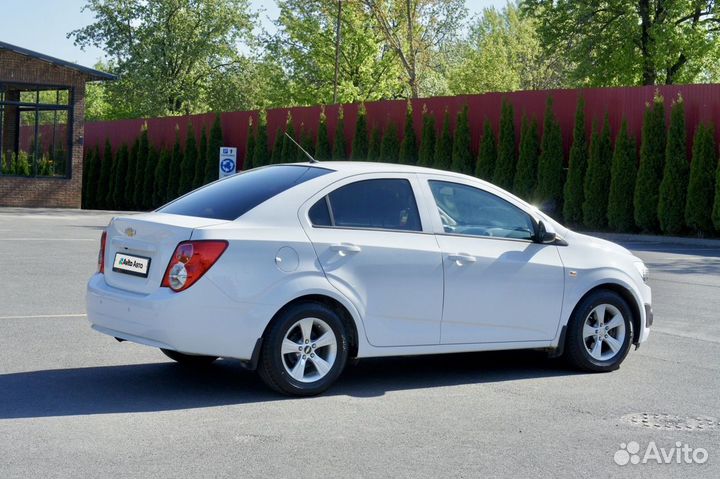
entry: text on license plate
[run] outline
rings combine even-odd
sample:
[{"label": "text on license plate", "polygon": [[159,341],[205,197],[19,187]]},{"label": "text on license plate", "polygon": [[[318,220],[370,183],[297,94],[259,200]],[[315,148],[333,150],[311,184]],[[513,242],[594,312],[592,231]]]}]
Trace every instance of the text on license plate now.
[{"label": "text on license plate", "polygon": [[150,263],[150,258],[141,257],[118,253],[116,253],[113,264],[113,271],[139,276],[143,277],[147,277]]}]

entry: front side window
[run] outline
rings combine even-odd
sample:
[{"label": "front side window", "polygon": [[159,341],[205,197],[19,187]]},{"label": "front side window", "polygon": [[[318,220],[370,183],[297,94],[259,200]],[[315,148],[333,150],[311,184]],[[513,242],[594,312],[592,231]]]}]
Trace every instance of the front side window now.
[{"label": "front side window", "polygon": [[429,183],[446,233],[488,237],[493,237],[532,240],[534,236],[534,223],[530,215],[508,202],[490,193],[480,189],[456,183],[431,180]]},{"label": "front side window", "polygon": [[309,211],[309,218],[314,226],[381,229],[412,231],[422,231],[422,227],[415,198],[409,181],[405,179],[375,179],[360,181],[346,185],[336,190],[319,200]]}]

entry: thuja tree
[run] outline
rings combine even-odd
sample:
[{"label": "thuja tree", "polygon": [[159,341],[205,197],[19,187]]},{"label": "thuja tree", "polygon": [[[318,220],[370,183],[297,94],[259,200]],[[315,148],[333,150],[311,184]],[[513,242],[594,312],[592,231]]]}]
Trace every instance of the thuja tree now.
[{"label": "thuja tree", "polygon": [[297,157],[297,147],[290,138],[296,139],[296,135],[291,114],[288,110],[288,115],[287,117],[285,131],[282,135],[282,142],[281,151],[278,163],[294,162]]},{"label": "thuja tree", "polygon": [[720,231],[720,161],[717,166],[717,170],[715,176],[715,186],[714,201],[712,211],[712,220],[716,230]]},{"label": "thuja tree", "polygon": [[397,126],[391,122],[387,127],[384,133],[380,149],[380,161],[386,163],[398,163],[399,155],[400,141]]},{"label": "thuja tree", "polygon": [[516,164],[515,131],[514,124],[514,113],[513,106],[505,99],[503,99],[501,110],[498,145],[498,154],[493,174],[493,181],[496,185],[506,189],[511,189],[514,179]]},{"label": "thuja tree", "polygon": [[484,122],[483,131],[483,135],[480,141],[477,163],[476,162],[475,176],[484,180],[491,181],[493,177],[497,155],[497,146],[495,134],[492,128],[490,121],[486,118]]},{"label": "thuja tree", "polygon": [[365,161],[368,155],[368,137],[367,114],[364,104],[361,103],[358,108],[357,118],[355,126],[355,131],[352,144],[351,159],[357,161]]},{"label": "thuja tree", "polygon": [[379,161],[380,157],[380,152],[382,141],[382,132],[379,127],[376,126],[372,131],[368,148],[368,152],[367,161],[375,162]]},{"label": "thuja tree", "polygon": [[713,229],[712,213],[715,188],[715,173],[717,162],[717,153],[714,137],[714,126],[699,124],[694,137],[692,151],[692,159],[685,211],[685,218],[687,226],[696,234],[705,235],[712,233]]},{"label": "thuja tree", "polygon": [[466,104],[458,113],[456,123],[451,160],[451,170],[466,174],[472,174],[474,169],[473,158],[471,147],[471,137],[469,119],[468,107]]},{"label": "thuja tree", "polygon": [[537,166],[540,147],[537,120],[530,120],[523,114],[521,125],[521,135],[519,153],[516,172],[513,187],[513,192],[519,196],[529,200],[534,192],[537,184]]},{"label": "thuja tree", "polygon": [[686,195],[688,184],[688,164],[686,154],[686,140],[684,102],[680,96],[672,105],[666,148],[665,162],[662,181],[660,185],[658,204],[658,218],[662,232],[666,234],[678,234],[683,230]]},{"label": "thuja tree", "polygon": [[611,176],[608,203],[608,224],[611,229],[622,232],[631,232],[634,227],[634,214],[633,201],[636,176],[636,166],[637,162],[635,141],[629,136],[626,122],[624,119],[616,139],[611,168]]},{"label": "thuja tree", "polygon": [[113,192],[113,204],[115,208],[124,209],[127,207],[125,203],[125,190],[128,183],[127,178],[128,170],[129,150],[127,144],[122,144],[117,153]]},{"label": "thuja tree", "polygon": [[223,144],[223,135],[220,114],[216,114],[215,119],[211,128],[208,141],[208,146],[206,155],[207,159],[206,164],[204,182],[205,184],[217,180],[219,176],[219,157],[220,149]]},{"label": "thuja tree", "polygon": [[167,188],[168,184],[167,180],[171,158],[171,154],[169,150],[163,149],[159,157],[155,172],[153,191],[153,201],[154,205],[161,205],[171,200],[168,194]]},{"label": "thuja tree", "polygon": [[535,194],[536,201],[557,212],[563,197],[564,174],[563,147],[560,126],[554,113],[552,97],[548,97],[543,125],[543,133],[538,166],[537,188]]},{"label": "thuja tree", "polygon": [[142,199],[143,209],[150,209],[154,207],[154,197],[153,190],[155,179],[155,172],[158,160],[158,150],[150,145],[145,168],[145,173],[143,181],[143,201]]},{"label": "thuja tree", "polygon": [[137,162],[140,145],[140,139],[137,138],[130,149],[130,152],[128,158],[128,167],[127,176],[125,184],[124,199],[123,208],[128,209],[133,209],[134,205],[134,194],[136,186],[135,179],[137,168]]},{"label": "thuja tree", "polygon": [[107,194],[105,198],[105,209],[113,209],[118,207],[115,203],[115,192],[117,177],[117,168],[119,149],[116,152],[114,156],[112,153],[112,148],[110,154],[111,161],[110,168],[110,174],[108,180],[107,190]]},{"label": "thuja tree", "polygon": [[185,142],[185,146],[183,158],[180,168],[180,177],[177,195],[180,196],[188,192],[192,189],[195,172],[195,168],[198,156],[197,147],[197,143],[194,130],[192,123],[188,123]]},{"label": "thuja tree", "polygon": [[[88,173],[92,150],[91,150],[84,154],[83,159],[81,201],[81,209],[87,209]],[[2,163],[2,173],[7,174],[12,172],[14,167],[12,164],[12,159],[9,154],[5,159],[6,163]],[[0,160],[2,156],[2,152],[0,152]]]},{"label": "thuja tree", "polygon": [[418,154],[417,139],[414,127],[413,111],[411,102],[408,99],[407,104],[404,127],[404,135],[400,147],[400,152],[399,157],[400,163],[407,164],[418,164]]},{"label": "thuja tree", "polygon": [[439,169],[446,170],[450,169],[452,159],[453,139],[450,128],[450,115],[446,108],[444,116],[442,128],[436,143],[433,167]]},{"label": "thuja tree", "polygon": [[204,179],[204,174],[207,161],[208,161],[207,154],[208,141],[206,128],[203,124],[201,132],[198,150],[198,157],[195,166],[195,170],[193,180],[193,190],[203,185]]},{"label": "thuja tree", "polygon": [[568,224],[575,225],[581,224],[583,219],[582,206],[584,199],[584,181],[587,168],[587,161],[588,147],[585,129],[585,103],[582,96],[578,101],[576,110],[572,145],[570,151],[567,179],[564,189],[563,218]]},{"label": "thuja tree", "polygon": [[646,105],[643,122],[640,152],[640,162],[638,171],[634,196],[634,213],[636,225],[645,232],[655,232],[659,229],[658,216],[659,187],[662,180],[666,141],[666,130],[664,100],[662,96],[656,94],[651,104]]},{"label": "thuja tree", "polygon": [[280,127],[276,131],[270,158],[270,164],[276,164],[281,162],[282,149],[284,134],[283,136],[283,131]]},{"label": "thuja tree", "polygon": [[609,120],[606,113],[602,132],[598,134],[596,125],[594,124],[584,188],[585,194],[583,205],[583,222],[586,227],[594,229],[601,229],[606,226],[607,214],[608,189],[610,178],[610,170],[612,155],[611,134]]},{"label": "thuja tree", "polygon": [[428,112],[426,105],[423,105],[422,117],[423,121],[422,134],[419,152],[418,163],[420,166],[431,167],[433,162],[436,138],[436,129],[434,116]]},{"label": "thuja tree", "polygon": [[267,165],[270,159],[270,153],[268,149],[267,121],[265,112],[261,111],[259,115],[259,122],[257,130],[257,136],[255,144],[255,148],[253,154],[253,167],[257,167]]},{"label": "thuja tree", "polygon": [[168,174],[166,178],[167,185],[166,190],[167,191],[166,200],[169,201],[177,197],[177,193],[179,185],[180,166],[183,160],[183,153],[180,139],[179,128],[176,124],[175,133],[175,141],[173,146],[168,169]]},{"label": "thuja tree", "polygon": [[[142,130],[140,137],[136,159],[136,172],[135,170],[133,197],[132,205],[134,209],[140,210],[144,208],[144,185],[149,149],[149,142],[147,125]],[[175,190],[177,187],[175,182]]]},{"label": "thuja tree", "polygon": [[342,104],[339,108],[332,151],[332,160],[346,160],[347,158],[345,135],[344,110],[343,112]]},{"label": "thuja tree", "polygon": [[253,161],[255,146],[255,132],[253,126],[253,120],[251,115],[248,122],[247,138],[245,152],[245,156],[243,164],[243,170],[248,170],[253,168]]},{"label": "thuja tree", "polygon": [[[303,125],[301,125],[301,144],[303,148],[309,155],[314,156],[315,141],[309,129]],[[306,161],[309,159],[301,151],[299,157],[301,161]],[[361,159],[364,160],[364,158]]]},{"label": "thuja tree", "polygon": [[95,195],[97,208],[102,209],[107,208],[107,204],[108,192],[110,184],[110,176],[113,159],[112,154],[112,146],[108,137],[106,140],[104,150],[100,164],[100,169],[99,180],[95,186],[96,190],[96,194]]},{"label": "thuja tree", "polygon": [[93,209],[97,208],[96,202],[97,192],[97,187],[100,174],[100,163],[99,159],[100,155],[99,147],[97,146],[89,152],[87,156],[87,183],[88,187],[85,191],[85,208],[89,209]]},{"label": "thuja tree", "polygon": [[316,148],[315,149],[315,159],[322,161],[331,160],[331,151],[327,123],[327,118],[323,107],[320,114],[320,120],[318,128]]}]

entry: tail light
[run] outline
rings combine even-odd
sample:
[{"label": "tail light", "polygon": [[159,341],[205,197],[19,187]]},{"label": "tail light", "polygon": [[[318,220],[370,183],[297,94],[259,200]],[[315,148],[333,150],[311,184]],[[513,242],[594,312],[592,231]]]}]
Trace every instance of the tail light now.
[{"label": "tail light", "polygon": [[98,272],[104,275],[104,269],[105,263],[104,259],[107,235],[107,231],[103,231],[101,236],[100,247],[98,255]]},{"label": "tail light", "polygon": [[168,287],[177,292],[182,291],[190,287],[206,273],[225,251],[228,245],[228,241],[204,240],[202,241],[188,241],[179,243],[175,250],[167,268],[161,284],[162,287]]}]

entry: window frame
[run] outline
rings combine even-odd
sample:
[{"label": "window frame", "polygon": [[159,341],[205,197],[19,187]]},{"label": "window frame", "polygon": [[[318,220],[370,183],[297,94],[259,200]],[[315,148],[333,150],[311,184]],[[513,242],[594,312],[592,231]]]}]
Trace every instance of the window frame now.
[{"label": "window frame", "polygon": [[[538,219],[522,205],[515,201],[501,190],[494,187],[489,189],[483,184],[476,184],[469,182],[465,182],[458,178],[448,176],[434,175],[424,175],[423,180],[423,184],[426,196],[432,203],[432,216],[433,220],[434,234],[438,235],[480,239],[483,240],[497,240],[530,243],[537,243],[538,225]],[[513,238],[497,236],[488,236],[467,234],[450,232],[445,231],[430,184],[431,181],[449,183],[475,189],[495,197],[516,208],[526,215],[531,220],[533,227],[533,235],[532,239]]]},{"label": "window frame", "polygon": [[[0,177],[11,178],[21,178],[51,180],[66,180],[72,178],[73,170],[73,160],[74,118],[74,108],[76,88],[71,85],[50,84],[16,81],[3,81],[2,84],[19,87],[21,92],[33,92],[35,97],[33,102],[8,100],[4,97],[5,91],[1,91],[0,104],[0,149],[4,141],[3,134],[6,109],[9,106],[18,108],[18,114],[23,111],[29,111],[34,112],[34,122],[33,135],[34,143],[37,144],[37,138],[40,133],[40,116],[42,112],[66,112],[65,169],[64,175],[40,175],[38,169],[38,161],[37,152],[33,155],[30,175],[4,174],[0,171]],[[50,90],[67,91],[67,104],[54,103],[41,103],[40,98],[40,92]],[[5,161],[5,153],[0,151],[0,161]],[[15,149],[15,155],[19,154],[20,148],[19,143]],[[23,125],[18,124],[18,129]]]},{"label": "window frame", "polygon": [[[357,231],[373,231],[390,233],[423,234],[433,234],[431,217],[427,214],[427,204],[423,194],[416,174],[409,174],[389,172],[385,173],[368,173],[351,175],[330,184],[307,200],[300,208],[298,215],[303,225],[309,228]],[[333,212],[328,198],[331,193],[347,185],[368,180],[404,180],[409,183],[415,202],[420,222],[420,230],[413,230],[369,227],[363,227],[314,225],[310,219],[309,214],[310,209],[322,199],[326,200],[331,220],[334,224]]]}]

